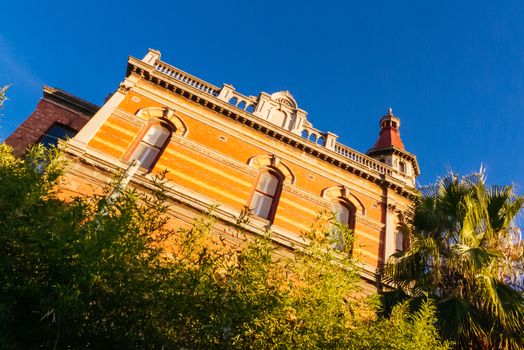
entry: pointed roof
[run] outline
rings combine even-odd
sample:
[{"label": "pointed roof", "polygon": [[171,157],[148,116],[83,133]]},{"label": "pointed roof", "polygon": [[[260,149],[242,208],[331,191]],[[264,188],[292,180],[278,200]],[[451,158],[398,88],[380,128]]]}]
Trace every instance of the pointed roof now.
[{"label": "pointed roof", "polygon": [[400,136],[399,130],[398,129],[400,125],[400,119],[394,115],[390,107],[387,114],[381,118],[380,123],[381,130],[378,138],[372,148],[368,152],[376,150],[386,149],[391,148],[396,148],[405,151],[405,148]]}]

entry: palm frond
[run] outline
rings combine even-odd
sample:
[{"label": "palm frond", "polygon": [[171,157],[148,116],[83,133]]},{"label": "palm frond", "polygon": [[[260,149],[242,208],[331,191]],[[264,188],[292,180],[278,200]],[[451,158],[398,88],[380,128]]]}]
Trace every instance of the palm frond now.
[{"label": "palm frond", "polygon": [[483,298],[478,298],[483,301],[481,306],[506,329],[520,332],[524,332],[524,298],[522,294],[493,277],[480,274],[477,277],[477,282],[480,287],[479,290]]},{"label": "palm frond", "polygon": [[480,325],[481,315],[479,311],[465,299],[455,296],[449,296],[449,297],[435,301],[438,312],[439,327],[446,338],[451,339],[461,344],[467,343],[471,336],[479,338],[486,338],[486,333]]},{"label": "palm frond", "polygon": [[454,249],[458,252],[460,269],[469,272],[470,275],[473,276],[483,269],[487,268],[490,265],[494,264],[495,261],[503,258],[503,254],[498,251],[488,249],[483,247],[462,245],[454,245]]}]

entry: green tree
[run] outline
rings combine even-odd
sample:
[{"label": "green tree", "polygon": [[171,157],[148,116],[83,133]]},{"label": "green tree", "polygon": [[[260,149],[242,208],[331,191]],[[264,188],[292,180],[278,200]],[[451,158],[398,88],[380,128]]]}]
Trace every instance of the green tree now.
[{"label": "green tree", "polygon": [[[329,231],[316,229],[311,232],[312,244],[297,251],[293,257],[287,257],[272,244],[270,234],[256,238],[244,234],[242,226],[250,217],[245,212],[235,226],[219,234],[212,213],[205,214],[188,227],[171,230],[161,176],[148,193],[125,191],[111,201],[107,200],[114,187],[108,187],[104,195],[64,200],[59,199],[60,181],[64,165],[57,150],[35,146],[22,159],[16,158],[5,144],[0,144],[0,349],[48,348],[53,349],[133,349],[137,348],[246,349],[308,349],[315,348],[412,349],[417,348],[440,349],[448,347],[437,337],[430,303],[417,317],[410,317],[400,308],[393,320],[375,318],[376,304],[364,298],[356,298],[358,276],[354,263],[332,247]],[[240,243],[231,243],[232,234],[240,238]],[[387,340],[394,333],[395,341]]]},{"label": "green tree", "polygon": [[462,178],[451,172],[434,185],[423,189],[420,197],[415,203],[413,211],[402,226],[405,236],[410,238],[410,248],[406,251],[395,254],[384,268],[384,282],[398,288],[383,295],[386,314],[399,302],[409,300],[412,307],[416,309],[419,302],[428,296],[435,302],[442,337],[455,341],[458,348],[503,349],[524,349],[524,298],[518,282],[522,277],[523,248],[520,231],[513,223],[523,204],[523,198],[515,194],[511,186],[486,186],[483,169],[479,172]]}]

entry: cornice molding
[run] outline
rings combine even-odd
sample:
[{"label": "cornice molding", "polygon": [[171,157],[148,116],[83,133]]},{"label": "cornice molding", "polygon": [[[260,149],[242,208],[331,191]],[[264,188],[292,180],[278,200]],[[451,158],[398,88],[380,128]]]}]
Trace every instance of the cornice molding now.
[{"label": "cornice molding", "polygon": [[[404,197],[412,199],[417,197],[417,191],[390,175],[381,173],[372,169],[367,169],[358,163],[342,156],[333,151],[305,141],[298,136],[286,130],[277,130],[274,125],[216,98],[217,96],[202,92],[202,91],[156,71],[154,67],[130,56],[127,72],[127,76],[136,74],[148,81],[216,112],[224,116],[237,121],[269,136],[310,154],[353,174],[391,189]],[[370,161],[377,161],[370,157]],[[368,157],[364,153],[362,157]],[[391,168],[391,172],[395,171]]]},{"label": "cornice molding", "polygon": [[378,222],[375,221],[361,215],[357,215],[356,217],[356,221],[370,227],[380,231],[384,229],[385,228],[385,224]]}]

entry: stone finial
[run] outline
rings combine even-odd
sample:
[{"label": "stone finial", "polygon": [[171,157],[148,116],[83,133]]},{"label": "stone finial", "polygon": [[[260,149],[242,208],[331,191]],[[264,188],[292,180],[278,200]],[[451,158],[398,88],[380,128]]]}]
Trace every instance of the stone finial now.
[{"label": "stone finial", "polygon": [[393,116],[393,111],[391,107],[389,107],[388,110],[388,112],[387,112],[389,116]]}]

